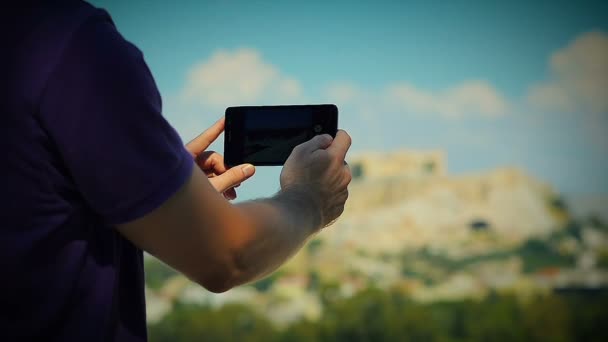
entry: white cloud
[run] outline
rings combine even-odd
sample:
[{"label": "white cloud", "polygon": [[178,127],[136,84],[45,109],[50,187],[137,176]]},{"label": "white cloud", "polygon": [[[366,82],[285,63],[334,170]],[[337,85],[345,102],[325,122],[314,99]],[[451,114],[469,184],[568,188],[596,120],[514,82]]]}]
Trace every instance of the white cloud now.
[{"label": "white cloud", "polygon": [[440,92],[432,92],[423,90],[407,84],[401,84],[393,86],[388,89],[389,98],[400,106],[403,110],[416,113],[436,115],[453,118],[459,118],[467,116],[477,116],[496,117],[506,114],[507,108],[507,103],[497,90],[485,81],[474,80],[472,81],[467,81]]},{"label": "white cloud", "polygon": [[[208,59],[197,64],[188,72],[186,83],[180,94],[181,101],[185,104],[194,105],[208,109],[215,110],[234,105],[278,104],[306,102],[300,83],[294,78],[284,74],[279,68],[263,60],[261,54],[253,49],[240,49],[232,51],[221,50],[216,52]],[[431,91],[422,89],[405,82],[401,82],[386,86],[380,91],[369,90],[352,83],[335,84],[326,90],[327,100],[343,105],[354,104],[362,117],[372,116],[381,111],[387,111],[410,114],[433,115],[449,118],[459,118],[467,116],[494,117],[504,115],[508,107],[506,102],[498,91],[485,81],[473,80],[463,82],[442,91]]]},{"label": "white cloud", "polygon": [[528,98],[529,103],[538,108],[549,111],[568,112],[582,112],[591,114],[608,113],[608,35],[601,32],[589,32],[578,37],[572,43],[551,55],[550,64],[551,75],[548,81],[533,86],[529,89]]},{"label": "white cloud", "polygon": [[432,115],[447,118],[460,118],[472,116],[483,117],[498,117],[506,114],[508,110],[508,103],[497,90],[485,81],[475,80],[469,80],[441,91],[432,91],[419,88],[409,83],[401,82],[389,85],[378,91],[366,90],[352,83],[335,84],[327,89],[326,93],[329,99],[344,104],[353,104],[359,107],[373,107],[377,109],[381,108],[386,111],[420,115]]},{"label": "white cloud", "polygon": [[[532,86],[522,102],[518,101],[511,103],[489,82],[482,80],[466,80],[441,89],[425,89],[403,80],[375,88],[350,82],[336,83],[324,89],[325,98],[318,102],[333,102],[352,115],[344,116],[345,123],[361,124],[368,129],[378,124],[378,117],[395,119],[415,115],[448,119],[501,117],[514,111],[528,113],[540,112],[545,113],[564,112],[584,116],[584,125],[588,127],[587,134],[598,144],[608,146],[608,134],[604,134],[608,126],[608,43],[608,35],[600,32],[592,32],[581,35],[567,46],[555,52],[550,59],[550,76],[548,80]],[[215,119],[227,106],[240,105],[302,103],[307,102],[299,81],[262,58],[261,54],[255,49],[218,50],[208,58],[193,66],[188,73],[185,85],[176,100],[175,112],[192,112],[193,121],[201,121],[201,112],[207,112]]]},{"label": "white cloud", "polygon": [[336,102],[343,103],[349,103],[353,101],[362,95],[361,89],[357,86],[351,83],[338,83],[331,86],[326,89],[326,96]]},{"label": "white cloud", "polygon": [[181,96],[185,102],[199,105],[210,108],[219,108],[236,105],[269,104],[291,103],[301,100],[302,94],[301,86],[297,80],[282,73],[277,67],[264,61],[258,51],[251,49],[240,49],[233,51],[221,50],[215,53],[208,59],[194,66],[188,73],[186,84],[182,91]]},{"label": "white cloud", "polygon": [[527,103],[537,110],[554,113],[570,113],[578,115],[586,129],[586,133],[594,143],[604,149],[608,150],[608,34],[601,32],[589,32],[579,36],[567,46],[553,53],[550,59],[550,75],[549,80],[531,87],[528,92]]}]

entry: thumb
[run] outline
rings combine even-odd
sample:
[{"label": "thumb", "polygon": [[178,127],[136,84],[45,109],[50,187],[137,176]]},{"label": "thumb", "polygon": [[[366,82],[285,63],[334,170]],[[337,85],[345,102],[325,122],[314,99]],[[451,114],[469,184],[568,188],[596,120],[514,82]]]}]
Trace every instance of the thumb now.
[{"label": "thumb", "polygon": [[308,141],[303,143],[296,147],[300,150],[306,153],[311,153],[317,150],[321,149],[325,149],[330,146],[333,140],[332,136],[328,134],[323,134],[321,135],[317,135]]},{"label": "thumb", "polygon": [[231,168],[225,172],[218,176],[210,178],[209,180],[216,190],[221,193],[239,184],[252,176],[255,172],[255,167],[250,164],[245,164],[237,166]]}]

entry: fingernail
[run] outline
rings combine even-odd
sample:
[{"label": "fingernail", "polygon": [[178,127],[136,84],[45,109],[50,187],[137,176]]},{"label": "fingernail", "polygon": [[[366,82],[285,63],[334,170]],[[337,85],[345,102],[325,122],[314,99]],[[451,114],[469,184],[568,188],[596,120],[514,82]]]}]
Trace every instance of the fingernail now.
[{"label": "fingernail", "polygon": [[247,165],[243,167],[242,170],[245,176],[251,176],[253,174],[254,170],[254,169],[253,165]]}]

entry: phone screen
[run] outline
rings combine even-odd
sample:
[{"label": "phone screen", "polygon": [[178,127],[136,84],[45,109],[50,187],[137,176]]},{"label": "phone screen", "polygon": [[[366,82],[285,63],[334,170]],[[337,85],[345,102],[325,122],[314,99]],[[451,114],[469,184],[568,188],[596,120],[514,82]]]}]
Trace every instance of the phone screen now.
[{"label": "phone screen", "polygon": [[286,160],[297,145],[307,141],[316,135],[325,133],[335,136],[337,129],[337,107],[333,105],[294,105],[292,106],[259,106],[229,107],[226,111],[225,162],[232,166],[243,163],[251,163],[255,165],[283,165]]},{"label": "phone screen", "polygon": [[286,159],[294,148],[298,145],[312,138],[311,128],[313,120],[311,107],[299,107],[284,112],[266,108],[250,109],[245,111],[245,129],[244,154],[248,157],[248,161],[255,164],[275,159]]}]

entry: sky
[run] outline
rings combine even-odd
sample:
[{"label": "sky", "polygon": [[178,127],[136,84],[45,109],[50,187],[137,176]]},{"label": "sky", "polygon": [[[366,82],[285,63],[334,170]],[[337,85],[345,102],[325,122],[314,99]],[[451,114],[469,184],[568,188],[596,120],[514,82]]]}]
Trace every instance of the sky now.
[{"label": "sky", "polygon": [[[500,167],[518,167],[535,177],[549,183],[565,195],[608,194],[608,1],[244,1],[122,1],[100,0],[91,2],[110,13],[119,31],[142,51],[163,97],[164,115],[187,142],[222,116],[226,107],[237,105],[335,103],[340,109],[339,125],[353,136],[352,153],[405,149],[446,151],[449,174],[477,173]],[[259,167],[254,178],[239,188],[240,199],[268,196],[277,191],[280,168]],[[220,141],[211,147],[221,153],[224,143]]]}]

